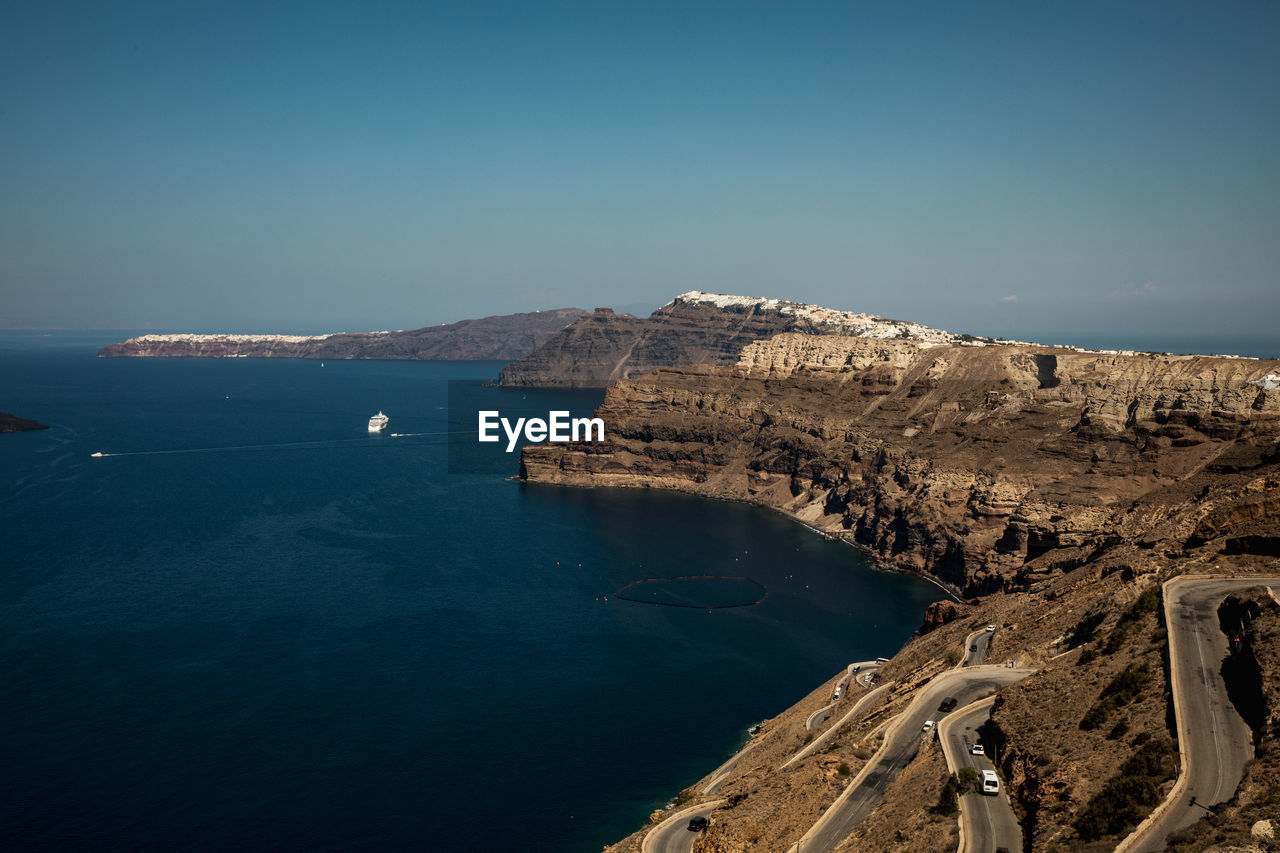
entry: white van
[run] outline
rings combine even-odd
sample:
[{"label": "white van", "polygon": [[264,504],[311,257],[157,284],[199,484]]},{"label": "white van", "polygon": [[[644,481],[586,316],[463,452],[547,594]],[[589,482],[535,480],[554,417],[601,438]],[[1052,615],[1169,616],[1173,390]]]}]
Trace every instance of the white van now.
[{"label": "white van", "polygon": [[999,783],[998,778],[994,771],[988,770],[981,770],[981,793],[985,795],[999,795]]}]

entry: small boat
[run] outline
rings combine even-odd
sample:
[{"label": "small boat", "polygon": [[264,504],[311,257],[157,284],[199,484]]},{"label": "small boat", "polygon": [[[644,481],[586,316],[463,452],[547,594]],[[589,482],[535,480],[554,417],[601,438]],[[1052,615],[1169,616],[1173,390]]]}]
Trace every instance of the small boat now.
[{"label": "small boat", "polygon": [[91,454],[91,457],[98,458],[103,457],[104,453],[100,451],[99,452],[95,452]]},{"label": "small boat", "polygon": [[378,432],[384,429],[390,421],[388,417],[380,411],[370,419],[368,425],[369,432]]}]

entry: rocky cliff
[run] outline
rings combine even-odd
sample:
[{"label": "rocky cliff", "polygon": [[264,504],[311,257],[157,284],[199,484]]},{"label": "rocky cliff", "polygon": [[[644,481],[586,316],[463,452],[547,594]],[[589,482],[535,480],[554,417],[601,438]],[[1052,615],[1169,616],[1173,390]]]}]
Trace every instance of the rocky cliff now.
[{"label": "rocky cliff", "polygon": [[614,380],[638,377],[658,367],[735,364],[744,346],[787,331],[804,332],[812,335],[839,334],[942,343],[956,339],[951,334],[917,324],[773,299],[723,295],[694,291],[678,296],[646,318],[601,311],[581,319],[559,332],[532,354],[507,366],[501,373],[500,384],[511,386],[558,387],[603,387]]},{"label": "rocky cliff", "polygon": [[[786,333],[745,346],[735,365],[663,369],[612,385],[599,412],[608,428],[605,444],[526,447],[522,475],[533,482],[658,487],[750,501],[774,507],[910,570],[926,572],[968,595],[1024,586],[1046,565],[1035,560],[1052,551],[1054,566],[1081,565],[1115,541],[1134,505],[1205,469],[1231,470],[1276,459],[1280,432],[1280,390],[1258,384],[1278,363],[1236,358],[1100,353],[1024,345],[996,346]],[[1250,520],[1249,537],[1240,546],[1264,551],[1275,546],[1276,494],[1268,491],[1252,501],[1217,508],[1207,495],[1201,513],[1174,534],[1179,543],[1194,543]]]},{"label": "rocky cliff", "polygon": [[587,313],[579,309],[567,308],[540,312],[495,316],[414,330],[316,335],[164,334],[145,335],[105,347],[98,353],[99,357],[224,357],[435,360],[512,360],[531,354],[566,326]]},{"label": "rocky cliff", "polygon": [[[611,386],[599,412],[607,424],[605,443],[525,447],[522,476],[538,482],[675,489],[771,506],[898,566],[942,579],[966,599],[932,606],[919,633],[877,673],[888,693],[859,718],[832,728],[829,745],[801,760],[791,760],[814,736],[813,715],[832,703],[833,680],[762,726],[749,751],[723,776],[709,776],[685,792],[685,799],[719,802],[697,850],[741,853],[786,850],[830,806],[877,748],[886,723],[931,678],[959,660],[971,633],[995,624],[986,662],[1034,669],[1035,675],[999,691],[985,739],[1012,799],[1027,851],[1110,851],[1171,787],[1177,770],[1159,583],[1178,573],[1274,574],[1280,539],[1280,399],[1274,360],[1088,352],[1023,345],[990,346],[788,333],[746,346],[735,365],[661,369]],[[955,818],[936,812],[947,770],[931,740],[838,850],[955,850]],[[1260,753],[1230,811],[1195,829],[1205,840],[1243,834],[1275,798],[1274,755]],[[608,849],[613,853],[639,852],[646,829]],[[1258,633],[1275,662],[1274,625]],[[1123,803],[1114,792],[1141,788]]]}]

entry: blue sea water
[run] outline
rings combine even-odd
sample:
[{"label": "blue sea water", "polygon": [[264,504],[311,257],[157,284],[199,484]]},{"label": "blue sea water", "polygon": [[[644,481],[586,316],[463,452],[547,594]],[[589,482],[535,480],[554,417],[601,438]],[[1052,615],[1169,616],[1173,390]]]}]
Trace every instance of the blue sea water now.
[{"label": "blue sea water", "polygon": [[[496,475],[448,475],[444,431],[447,382],[492,378],[498,364],[259,360],[104,360],[92,354],[119,335],[1,333],[0,409],[52,425],[49,431],[0,436],[0,522],[5,550],[0,580],[0,847],[7,850],[277,850],[592,851],[631,832],[671,795],[706,773],[741,743],[746,726],[780,711],[851,661],[894,652],[941,592],[916,578],[875,571],[859,555],[760,508],[657,492],[530,487]],[[611,595],[638,579],[707,575],[747,577],[756,585],[668,584],[644,592],[676,601],[750,602],[758,585],[767,593],[759,604],[721,609],[658,606]],[[505,410],[592,409],[600,394],[491,390]],[[364,422],[378,408],[391,416],[390,435],[368,436]]]}]

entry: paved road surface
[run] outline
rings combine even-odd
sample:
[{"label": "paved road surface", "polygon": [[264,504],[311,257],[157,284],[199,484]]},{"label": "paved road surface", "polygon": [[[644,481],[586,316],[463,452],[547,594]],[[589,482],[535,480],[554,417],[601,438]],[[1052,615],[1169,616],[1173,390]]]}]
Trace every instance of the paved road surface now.
[{"label": "paved road surface", "polygon": [[[996,796],[968,793],[960,799],[963,844],[959,853],[993,853],[999,846],[1014,851],[1022,851],[1021,831],[1002,781],[1000,794]],[[940,735],[949,768],[954,772],[963,767],[972,767],[977,771],[996,769],[988,756],[973,756],[969,750],[979,739],[977,730],[989,720],[993,699],[988,699],[960,709],[940,726]]]},{"label": "paved road surface", "polygon": [[688,826],[690,819],[696,816],[709,816],[713,810],[725,801],[718,800],[710,803],[693,806],[677,811],[648,833],[643,839],[641,849],[642,853],[690,853],[696,839],[701,833],[689,831]]},{"label": "paved road surface", "polygon": [[[811,730],[816,728],[841,704],[849,698],[849,682],[855,673],[878,669],[882,664],[873,661],[849,664],[846,669],[846,674],[838,683],[841,689],[842,699],[835,701],[813,713],[806,722],[806,728]],[[741,758],[758,743],[758,739],[753,739],[714,771],[709,781],[700,792],[704,795],[713,795],[717,793],[731,770]],[[829,728],[827,732],[810,745],[814,748],[827,739],[834,730],[845,723],[862,704],[863,695],[836,725]],[[795,760],[802,756],[798,755],[791,760]]]},{"label": "paved road surface", "polygon": [[844,676],[837,682],[835,690],[838,695],[833,695],[831,701],[826,705],[813,712],[807,719],[805,724],[806,730],[814,730],[821,726],[832,714],[840,703],[849,696],[850,681],[854,678],[855,673],[860,673],[862,669],[871,668],[877,668],[881,665],[873,661],[848,664]]},{"label": "paved road surface", "polygon": [[[993,632],[987,632],[985,628],[970,635],[966,640],[964,666],[972,666],[981,665],[985,662]],[[976,649],[971,649],[970,646],[976,646]]]},{"label": "paved road surface", "polygon": [[839,721],[832,725],[808,745],[796,753],[779,767],[783,769],[824,747],[829,740],[848,722],[860,716],[868,711],[883,698],[887,690],[892,686],[894,682],[889,682],[875,688],[863,695],[850,708]]},{"label": "paved road surface", "polygon": [[[814,730],[821,726],[834,712],[838,706],[850,698],[850,682],[855,676],[859,679],[869,675],[882,665],[875,661],[865,661],[847,665],[846,673],[836,685],[840,695],[839,699],[834,698],[830,703],[812,713],[806,721],[806,730]],[[862,687],[869,686],[869,682],[858,680],[857,684]]]},{"label": "paved road surface", "polygon": [[1229,700],[1220,672],[1222,662],[1228,652],[1227,639],[1220,629],[1217,618],[1217,607],[1229,593],[1254,586],[1280,587],[1280,577],[1219,579],[1178,577],[1164,584],[1165,611],[1169,634],[1173,695],[1182,765],[1178,781],[1165,804],[1158,808],[1149,820],[1116,849],[1128,853],[1153,853],[1164,850],[1165,839],[1172,833],[1191,825],[1206,815],[1206,808],[1232,798],[1242,777],[1244,764],[1253,757],[1252,734]]},{"label": "paved road surface", "polygon": [[917,754],[924,738],[935,736],[932,731],[926,735],[920,730],[925,720],[939,720],[938,704],[946,697],[955,697],[961,706],[994,692],[999,687],[1026,677],[1033,671],[990,666],[950,670],[935,678],[918,692],[914,700],[887,731],[885,743],[838,799],[803,837],[799,849],[807,853],[827,853],[839,845],[862,820],[879,804],[888,786],[898,774]]},{"label": "paved road surface", "polygon": [[731,770],[742,757],[760,742],[759,738],[754,736],[744,747],[734,754],[713,772],[710,779],[700,793],[705,796],[712,795],[717,793]]},{"label": "paved road surface", "polygon": [[846,675],[839,683],[841,690],[843,696],[848,696],[850,683],[850,679],[859,678],[855,683],[866,687],[861,678],[869,675],[880,668],[882,664],[877,661],[863,661],[850,664],[846,670]]}]

